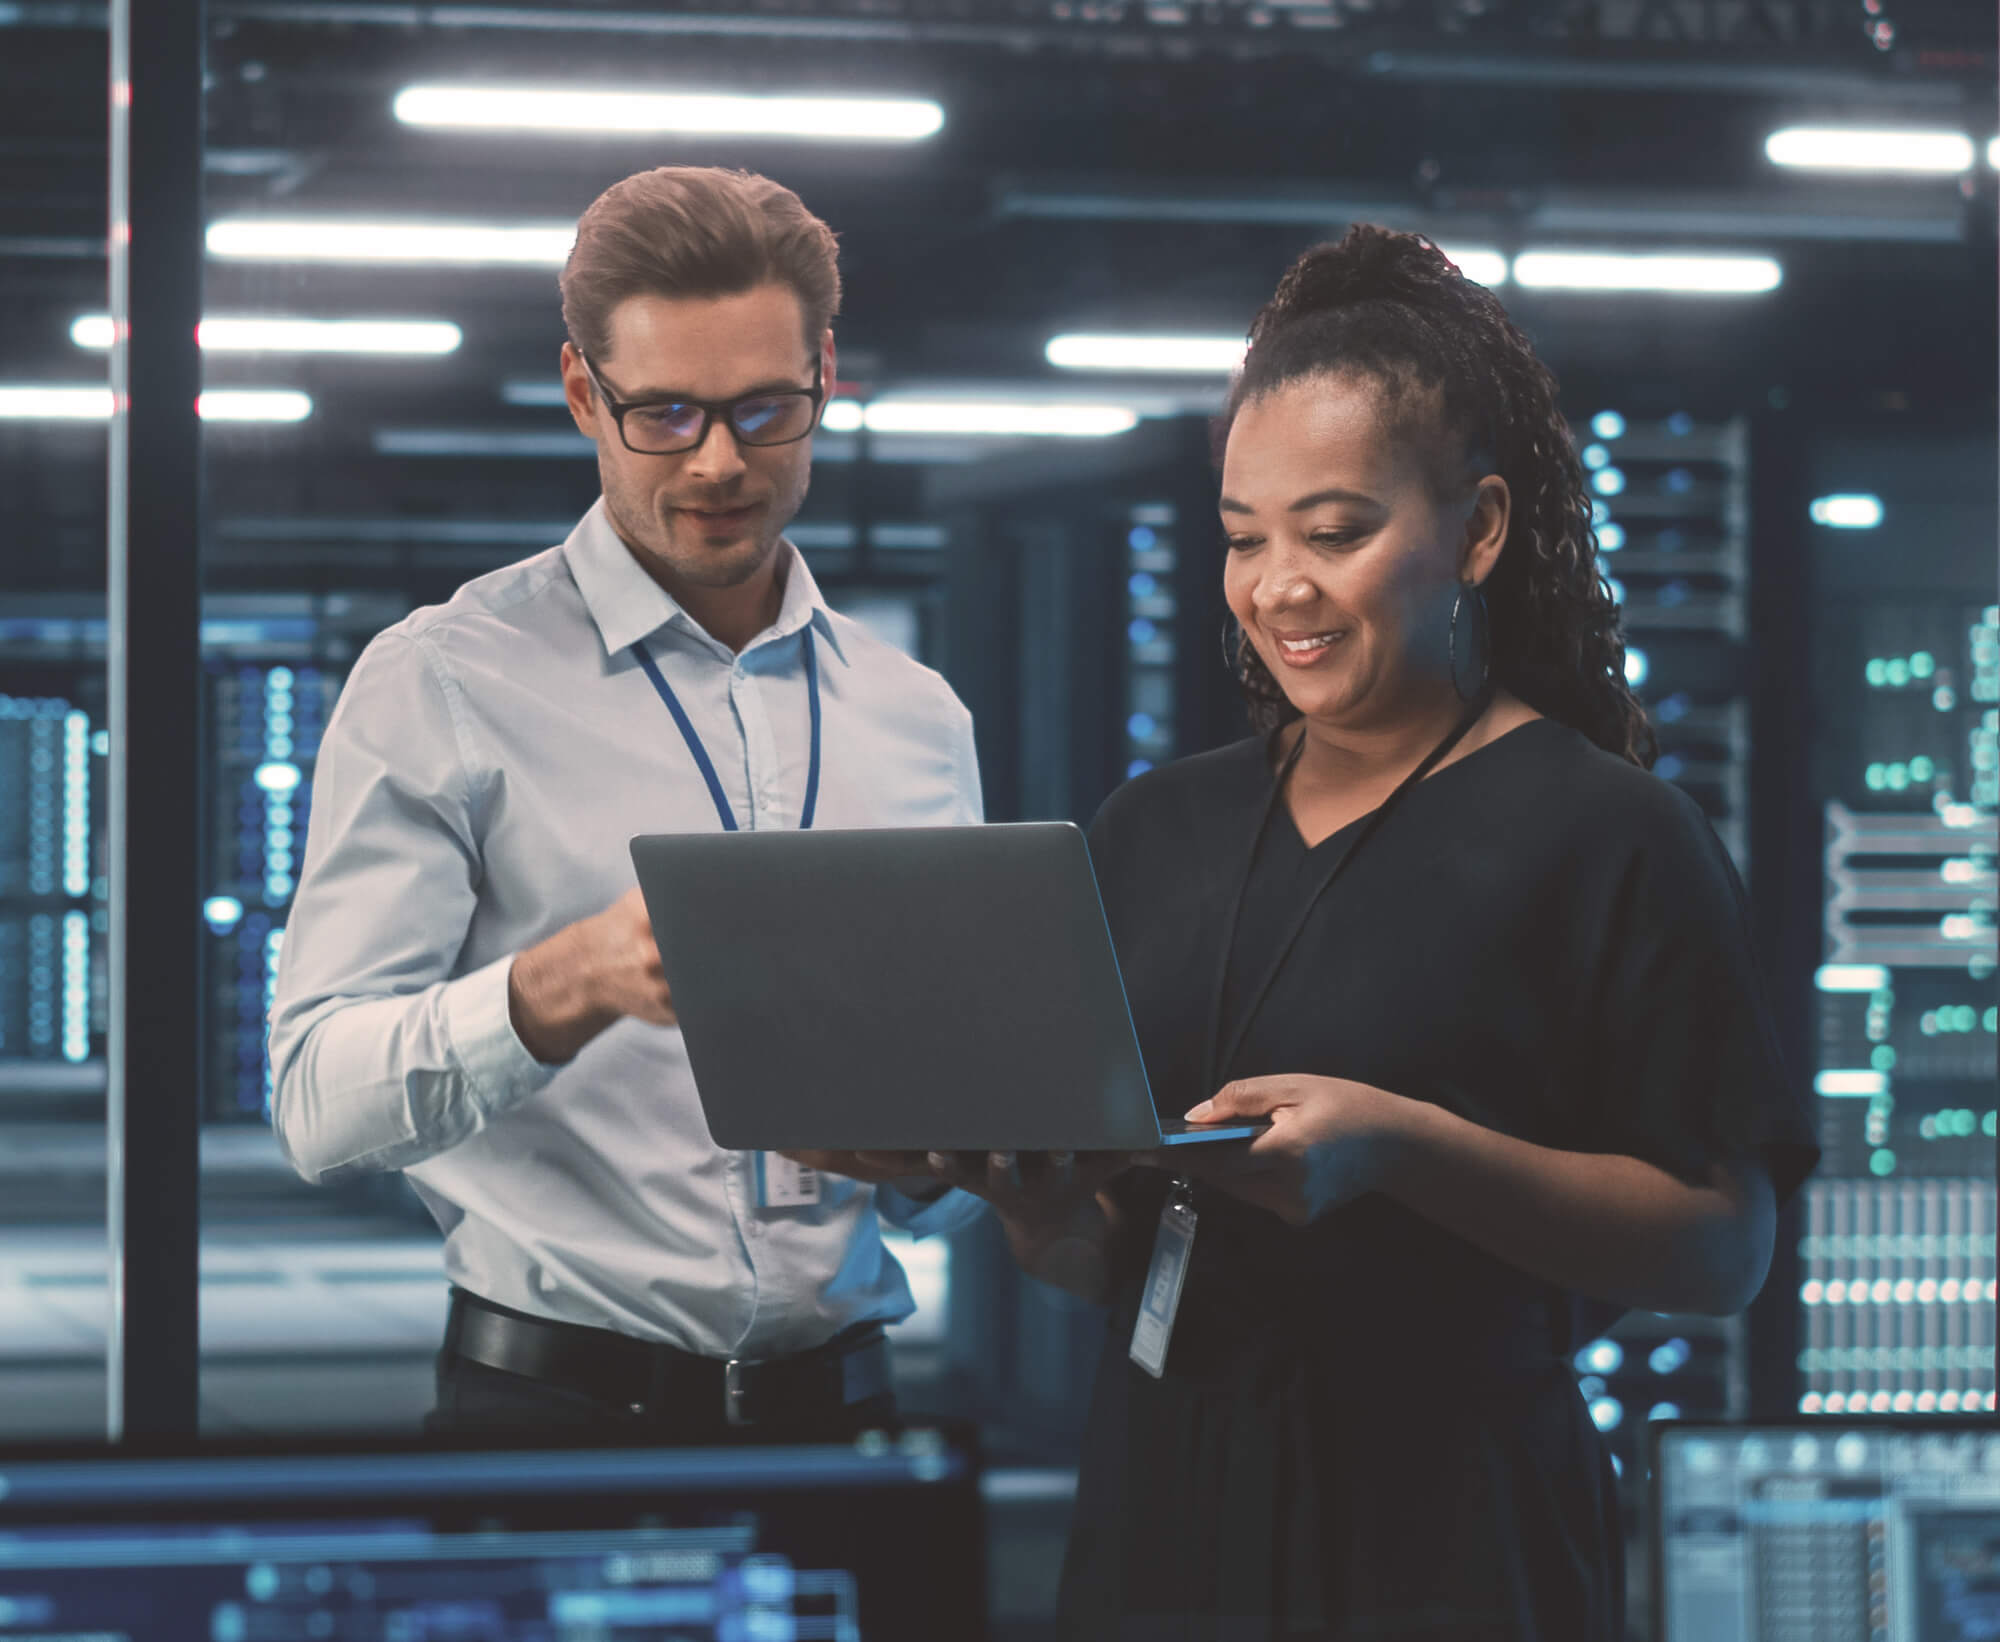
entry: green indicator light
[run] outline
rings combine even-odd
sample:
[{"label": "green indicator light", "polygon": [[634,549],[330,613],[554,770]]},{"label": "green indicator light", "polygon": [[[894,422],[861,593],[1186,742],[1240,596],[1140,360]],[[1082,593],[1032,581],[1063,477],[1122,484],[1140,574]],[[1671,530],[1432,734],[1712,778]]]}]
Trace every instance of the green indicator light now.
[{"label": "green indicator light", "polygon": [[1909,683],[1910,673],[1909,663],[1901,658],[1893,658],[1887,662],[1885,673],[1888,684],[1892,687],[1901,687]]},{"label": "green indicator light", "polygon": [[1954,1011],[1954,1026],[1957,1031],[1969,1033],[1976,1029],[1978,1022],[1978,1013],[1972,1006],[1960,1005]]},{"label": "green indicator light", "polygon": [[1887,779],[1886,767],[1879,763],[1872,763],[1866,769],[1864,779],[1867,786],[1871,791],[1880,791],[1885,787]]},{"label": "green indicator light", "polygon": [[1982,1123],[1982,1129],[1984,1134],[1990,1138],[2000,1134],[2000,1111],[1989,1110],[1984,1116]]},{"label": "green indicator light", "polygon": [[1874,1070],[1884,1072],[1892,1071],[1896,1063],[1896,1055],[1893,1048],[1885,1044],[1876,1047],[1871,1053],[1871,1064]]},{"label": "green indicator light", "polygon": [[1877,1176],[1886,1176],[1893,1172],[1896,1166],[1896,1155],[1888,1148],[1877,1148],[1871,1156],[1869,1166],[1872,1173]]},{"label": "green indicator light", "polygon": [[1918,756],[1910,761],[1908,768],[1911,778],[1917,781],[1927,781],[1934,775],[1934,766],[1932,760],[1925,756]]},{"label": "green indicator light", "polygon": [[1969,1109],[1962,1109],[1956,1115],[1955,1129],[1961,1137],[1970,1137],[1975,1133],[1978,1125],[1977,1115]]},{"label": "green indicator light", "polygon": [[2000,1008],[1990,1006],[1985,1012],[1983,1018],[1984,1029],[1991,1034],[2000,1030]]},{"label": "green indicator light", "polygon": [[1914,678],[1923,679],[1931,677],[1935,670],[1935,659],[1928,651],[1918,651],[1909,658],[1909,672]]},{"label": "green indicator light", "polygon": [[1891,790],[1898,791],[1904,790],[1909,785],[1910,775],[1909,767],[1900,762],[1889,765],[1886,774],[1887,784]]},{"label": "green indicator light", "polygon": [[1870,686],[1881,687],[1886,681],[1886,663],[1880,658],[1871,658],[1866,665],[1865,674],[1867,682]]},{"label": "green indicator light", "polygon": [[1928,1037],[1937,1035],[1939,1024],[1936,1012],[1926,1012],[1921,1018],[1919,1024],[1920,1031],[1923,1035]]}]

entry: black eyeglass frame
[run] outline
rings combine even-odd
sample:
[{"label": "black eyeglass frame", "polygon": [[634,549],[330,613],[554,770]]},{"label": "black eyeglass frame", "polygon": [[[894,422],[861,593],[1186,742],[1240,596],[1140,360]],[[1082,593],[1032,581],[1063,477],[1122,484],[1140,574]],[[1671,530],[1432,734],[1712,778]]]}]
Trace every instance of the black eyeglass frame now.
[{"label": "black eyeglass frame", "polygon": [[[635,454],[680,454],[703,447],[718,416],[724,419],[735,439],[754,448],[775,448],[810,437],[817,430],[826,405],[823,374],[824,356],[815,357],[813,384],[810,389],[769,389],[754,391],[725,401],[706,401],[683,395],[627,401],[618,399],[610,390],[595,364],[578,348],[577,355],[614,421],[622,444]],[[624,421],[629,412],[664,405],[693,407],[702,411],[702,421],[694,440],[666,451],[645,449],[631,445]],[[815,409],[809,424],[799,433],[773,442],[747,437],[735,421],[735,410],[743,404],[785,397],[807,397]]]}]

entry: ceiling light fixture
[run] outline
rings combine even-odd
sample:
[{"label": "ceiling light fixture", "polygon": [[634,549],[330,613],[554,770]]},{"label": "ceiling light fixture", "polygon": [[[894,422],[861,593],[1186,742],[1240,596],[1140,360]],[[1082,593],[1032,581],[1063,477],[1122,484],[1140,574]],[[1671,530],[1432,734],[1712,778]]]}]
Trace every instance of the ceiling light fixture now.
[{"label": "ceiling light fixture", "polygon": [[1508,259],[1504,254],[1488,249],[1460,249],[1441,245],[1440,250],[1468,280],[1485,286],[1493,287],[1505,284],[1509,277]]},{"label": "ceiling light fixture", "polygon": [[1809,515],[1813,522],[1825,527],[1845,529],[1871,529],[1881,526],[1885,510],[1880,499],[1872,494],[1854,493],[1826,495],[1812,500],[1809,507]]},{"label": "ceiling light fixture", "polygon": [[[459,326],[447,321],[331,320],[287,318],[218,317],[201,320],[197,334],[203,351],[232,352],[336,353],[375,355],[441,355],[455,351],[463,340]],[[85,315],[73,322],[70,335],[76,346],[102,350],[111,347],[114,326],[109,315]]]},{"label": "ceiling light fixture", "polygon": [[[112,392],[107,386],[0,385],[0,420],[108,421],[112,413]],[[309,395],[293,390],[255,389],[208,390],[199,396],[198,411],[203,421],[260,422],[299,422],[309,417],[314,405]]]},{"label": "ceiling light fixture", "polygon": [[1765,142],[1765,154],[1775,164],[1791,168],[1853,172],[1882,172],[1927,174],[1960,174],[1972,168],[1976,153],[1971,139],[1962,133],[1942,130],[1870,129],[1827,127],[1792,127],[1772,133]]},{"label": "ceiling light fixture", "polygon": [[1527,289],[1713,295],[1754,294],[1774,290],[1782,281],[1782,267],[1772,258],[1759,256],[1558,251],[1526,251],[1514,258],[1513,278]]},{"label": "ceiling light fixture", "polygon": [[839,398],[828,405],[821,425],[829,432],[854,432],[864,427],[874,433],[1047,437],[1107,437],[1126,432],[1136,425],[1140,417],[1128,407],[1056,402],[888,399],[866,404]]},{"label": "ceiling light fixture", "polygon": [[1226,375],[1241,365],[1247,344],[1241,336],[1162,335],[1066,333],[1051,337],[1044,348],[1047,363],[1065,369],[1122,372],[1150,372],[1193,375]]},{"label": "ceiling light fixture", "polygon": [[945,113],[938,103],[924,99],[688,94],[498,86],[413,85],[398,93],[392,105],[395,117],[405,125],[454,129],[643,134],[669,133],[783,137],[820,141],[901,142],[925,140],[942,128]]},{"label": "ceiling light fixture", "polygon": [[209,254],[220,259],[295,262],[517,266],[560,266],[566,261],[576,233],[572,225],[489,224],[424,221],[235,218],[211,223],[205,238]]}]

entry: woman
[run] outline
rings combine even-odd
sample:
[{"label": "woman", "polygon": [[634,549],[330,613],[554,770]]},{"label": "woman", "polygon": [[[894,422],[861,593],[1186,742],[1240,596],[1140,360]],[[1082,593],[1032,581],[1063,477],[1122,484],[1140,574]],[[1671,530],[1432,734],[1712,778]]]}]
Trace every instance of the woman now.
[{"label": "woman", "polygon": [[1696,805],[1650,773],[1654,740],[1625,678],[1615,608],[1597,572],[1587,498],[1549,375],[1497,301],[1420,238],[1363,226],[1299,259],[1257,319],[1227,410],[1221,504],[1234,661],[1261,735],[1145,774],[1111,795],[1090,840],[1152,1085],[1163,1114],[1271,1119],[1255,1143],[1181,1151],[1198,1226],[1161,1376],[1127,1357],[1169,1176],[1140,1167],[1091,1197],[1010,1187],[999,1171],[968,1182],[994,1199],[1024,1265],[1111,1303],[1063,1585],[1064,1634],[1075,1639],[1512,1638],[1589,1642],[1623,1636],[1622,1550],[1609,1459],[1568,1368],[1582,1308],[1731,1313],[1751,1300],[1767,1271],[1775,1211],[1815,1162],[1814,1136],[1773,1050],[1732,868]]}]

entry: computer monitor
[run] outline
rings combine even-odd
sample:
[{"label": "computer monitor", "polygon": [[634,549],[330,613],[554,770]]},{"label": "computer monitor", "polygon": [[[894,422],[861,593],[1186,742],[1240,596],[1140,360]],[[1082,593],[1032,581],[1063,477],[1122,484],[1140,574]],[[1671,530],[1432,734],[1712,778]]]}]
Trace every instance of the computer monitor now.
[{"label": "computer monitor", "polygon": [[2000,1431],[1985,1423],[1821,1420],[1791,1425],[1747,1426],[1668,1423],[1655,1430],[1652,1475],[1654,1642],[1965,1642],[2000,1637]]},{"label": "computer monitor", "polygon": [[633,1642],[924,1642],[984,1634],[983,1536],[976,1451],[966,1433],[924,1426],[835,1446],[448,1449],[418,1444],[207,1448],[171,1453],[48,1451],[0,1456],[0,1636],[173,1642]]}]

